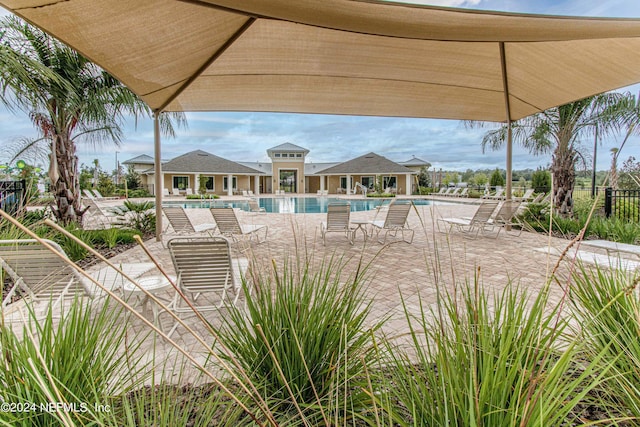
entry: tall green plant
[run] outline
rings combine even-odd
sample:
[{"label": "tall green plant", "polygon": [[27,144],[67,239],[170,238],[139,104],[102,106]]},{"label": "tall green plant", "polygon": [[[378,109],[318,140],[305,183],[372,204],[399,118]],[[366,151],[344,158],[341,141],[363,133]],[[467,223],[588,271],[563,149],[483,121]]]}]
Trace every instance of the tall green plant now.
[{"label": "tall green plant", "polygon": [[[122,316],[123,312],[106,303],[101,306],[88,306],[77,300],[68,309],[62,311],[60,320],[55,319],[51,306],[41,320],[32,309],[28,315],[28,321],[19,335],[8,325],[1,325],[0,333],[0,394],[5,403],[31,403],[38,405],[22,411],[0,411],[0,421],[13,426],[35,426],[90,425],[103,417],[99,412],[111,410],[111,397],[138,386],[146,379],[136,358],[131,357],[139,347],[139,342],[132,336],[125,342],[127,335],[131,333]],[[52,410],[43,409],[39,404],[51,405]]]},{"label": "tall green plant", "polygon": [[576,351],[573,343],[561,342],[559,338],[567,326],[558,317],[558,307],[549,306],[547,292],[542,292],[532,301],[508,283],[503,292],[491,299],[482,289],[479,282],[462,287],[461,294],[448,294],[441,299],[437,309],[428,314],[422,307],[417,318],[411,316],[406,305],[405,310],[413,344],[409,350],[390,348],[391,357],[384,383],[391,397],[385,400],[396,403],[387,407],[401,426],[559,426],[571,421],[572,410],[601,379],[594,372],[595,365],[585,362],[582,370],[575,370]]},{"label": "tall green plant", "polygon": [[231,307],[220,333],[221,342],[231,351],[225,357],[238,362],[237,369],[244,371],[286,423],[316,424],[331,425],[330,419],[347,420],[354,417],[362,410],[370,408],[370,394],[363,392],[362,383],[366,365],[373,359],[371,333],[380,327],[378,323],[368,330],[364,323],[371,310],[371,303],[365,300],[363,275],[361,271],[347,278],[343,277],[344,261],[329,259],[315,269],[308,263],[297,268],[288,262],[281,271],[275,268],[271,273],[258,277],[255,292],[247,301],[246,311]]},{"label": "tall green plant", "polygon": [[612,373],[605,383],[601,394],[606,405],[611,413],[623,417],[630,415],[634,418],[632,425],[637,425],[640,418],[640,353],[640,342],[638,338],[640,331],[640,299],[638,295],[638,274],[628,272],[621,268],[606,270],[599,268],[587,269],[582,266],[574,275],[574,283],[571,294],[572,298],[573,315],[580,328],[575,331],[583,344],[583,350],[586,358],[591,358],[604,352],[605,357],[600,360],[604,369],[611,369]]}]

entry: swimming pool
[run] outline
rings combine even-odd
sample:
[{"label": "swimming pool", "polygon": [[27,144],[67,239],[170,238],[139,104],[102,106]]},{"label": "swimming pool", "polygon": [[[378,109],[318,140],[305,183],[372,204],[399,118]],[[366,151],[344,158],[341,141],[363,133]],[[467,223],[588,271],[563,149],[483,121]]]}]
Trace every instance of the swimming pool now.
[{"label": "swimming pool", "polygon": [[[328,204],[330,203],[350,201],[352,212],[373,210],[382,205],[389,204],[391,199],[350,199],[323,197],[271,197],[269,198],[258,198],[257,200],[260,206],[268,213],[326,213]],[[185,201],[163,201],[163,206],[181,206],[185,208],[199,208],[222,207],[228,206],[244,210],[249,212],[249,206],[247,201],[241,200],[187,200]],[[430,205],[435,203],[430,200],[418,199],[413,199],[414,204],[419,205]]]}]

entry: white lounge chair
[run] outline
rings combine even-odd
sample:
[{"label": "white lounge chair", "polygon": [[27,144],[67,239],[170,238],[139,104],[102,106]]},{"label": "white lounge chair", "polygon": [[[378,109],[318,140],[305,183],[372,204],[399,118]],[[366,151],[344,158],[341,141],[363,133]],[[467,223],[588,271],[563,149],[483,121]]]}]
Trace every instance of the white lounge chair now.
[{"label": "white lounge chair", "polygon": [[[414,236],[414,230],[408,227],[407,223],[408,215],[414,204],[410,201],[393,200],[386,210],[386,216],[384,220],[377,220],[369,221],[373,229],[372,232],[375,231],[378,242],[384,244],[389,234],[396,236],[399,231],[402,235],[402,240],[410,244],[412,243]],[[384,239],[380,241],[380,233],[385,230]],[[405,232],[410,234],[410,239],[405,238]]]},{"label": "white lounge chair", "polygon": [[344,233],[347,238],[349,243],[353,245],[355,236],[355,230],[350,225],[350,203],[329,203],[327,207],[327,216],[326,221],[321,222],[321,235],[324,243],[326,246],[326,234],[329,232],[337,232]]},{"label": "white lounge chair", "polygon": [[163,207],[162,210],[168,221],[176,234],[192,234],[201,233],[207,231],[214,230],[218,227],[213,223],[208,223],[193,225],[183,208],[178,206],[179,207]]},{"label": "white lounge chair", "polygon": [[[43,239],[44,244],[34,239],[17,239],[15,240],[0,240],[0,265],[13,281],[14,285],[2,301],[3,308],[12,302],[13,297],[19,290],[35,302],[50,302],[57,306],[63,299],[73,298],[78,294],[94,297],[103,295],[102,291],[93,282],[83,275],[74,267],[66,262],[67,256],[59,245],[51,240]],[[124,284],[128,282],[122,274],[111,267],[107,266],[95,272],[90,272],[90,276],[107,288],[115,290],[121,289]],[[154,263],[131,263],[119,264],[113,263],[128,276],[134,279],[154,268]]]},{"label": "white lounge chair", "polygon": [[115,207],[109,207],[102,205],[102,203],[94,199],[88,198],[84,198],[82,202],[84,206],[89,208],[85,214],[85,218],[92,219],[96,221],[105,227],[109,225],[116,224],[120,217],[114,212]]},{"label": "white lounge chair", "polygon": [[[172,238],[168,243],[169,252],[176,271],[178,288],[189,300],[196,310],[201,311],[216,310],[227,303],[235,304],[240,294],[242,277],[248,266],[248,261],[244,259],[232,259],[229,242],[225,237],[211,237],[207,238]],[[169,308],[177,314],[186,313],[193,313],[193,310],[177,292]],[[226,298],[227,292],[232,290],[236,293],[231,301]],[[176,322],[168,334],[171,335],[178,325]]]},{"label": "white lounge chair", "polygon": [[[219,230],[222,235],[230,237],[236,241],[237,241],[237,235],[243,238],[247,237],[250,241],[254,235],[258,244],[267,240],[268,226],[266,225],[241,225],[238,220],[234,209],[230,207],[214,207],[210,209]],[[260,231],[264,229],[264,237],[260,239]]]},{"label": "white lounge chair", "polygon": [[92,190],[87,190],[89,191],[93,191],[93,192],[95,195],[96,199],[101,200],[117,200],[121,198],[116,196],[111,196],[107,197],[103,196],[98,189],[94,189]]},{"label": "white lounge chair", "polygon": [[264,207],[260,207],[258,203],[255,199],[250,199],[248,200],[249,210],[250,212],[265,213],[266,213],[266,209]]},{"label": "white lounge chair", "polygon": [[88,189],[83,189],[83,194],[89,199],[93,200],[95,199],[95,195]]},{"label": "white lounge chair", "polygon": [[167,188],[163,188],[163,196],[170,196],[170,193],[168,189]]},{"label": "white lounge chair", "polygon": [[523,195],[524,196],[512,198],[514,199],[513,200],[524,202],[528,202],[532,200],[533,200],[533,196],[535,191],[534,189],[527,189]]},{"label": "white lounge chair", "polygon": [[480,231],[486,231],[488,227],[493,227],[488,223],[493,213],[498,205],[498,201],[492,200],[486,200],[481,203],[473,217],[469,218],[440,218],[439,221],[446,223],[449,227],[448,231],[455,227],[458,230],[468,236],[477,237]]}]

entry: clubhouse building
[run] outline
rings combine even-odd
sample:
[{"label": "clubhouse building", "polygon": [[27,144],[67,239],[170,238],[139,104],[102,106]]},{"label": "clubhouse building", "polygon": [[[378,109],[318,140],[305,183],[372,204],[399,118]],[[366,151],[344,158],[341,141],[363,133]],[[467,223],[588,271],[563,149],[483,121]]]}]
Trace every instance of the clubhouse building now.
[{"label": "clubhouse building", "polygon": [[[407,161],[397,163],[375,153],[371,153],[340,163],[310,163],[305,161],[309,150],[290,143],[286,143],[266,150],[270,161],[266,162],[237,162],[222,158],[201,150],[192,151],[162,163],[163,183],[165,189],[172,193],[198,193],[203,181],[207,192],[219,195],[245,194],[250,191],[255,195],[267,193],[278,194],[284,193],[301,194],[350,194],[373,189],[376,182],[381,183],[383,189],[400,194],[412,194],[417,184],[417,175],[421,168],[430,164],[415,157]],[[141,175],[141,182],[155,194],[154,185],[154,159],[146,154],[122,162],[126,166],[130,165]]]}]

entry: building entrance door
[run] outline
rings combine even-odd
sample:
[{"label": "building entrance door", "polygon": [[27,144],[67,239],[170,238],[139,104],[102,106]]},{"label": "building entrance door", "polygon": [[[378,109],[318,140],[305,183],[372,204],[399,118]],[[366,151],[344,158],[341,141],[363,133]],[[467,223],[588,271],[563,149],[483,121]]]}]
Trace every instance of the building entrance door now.
[{"label": "building entrance door", "polygon": [[280,189],[288,193],[297,193],[297,170],[280,170],[279,175],[280,185]]}]

